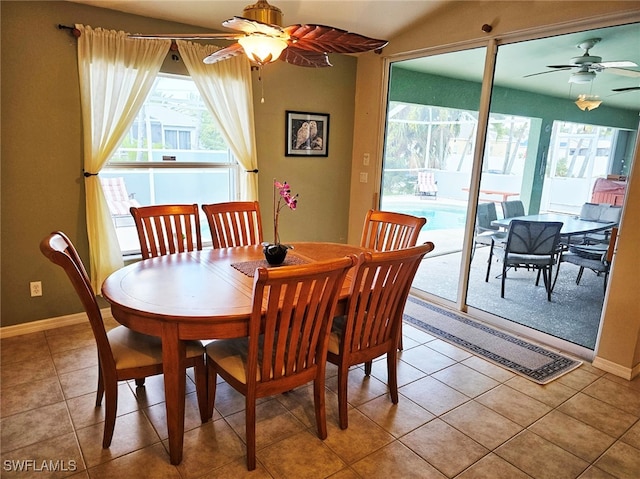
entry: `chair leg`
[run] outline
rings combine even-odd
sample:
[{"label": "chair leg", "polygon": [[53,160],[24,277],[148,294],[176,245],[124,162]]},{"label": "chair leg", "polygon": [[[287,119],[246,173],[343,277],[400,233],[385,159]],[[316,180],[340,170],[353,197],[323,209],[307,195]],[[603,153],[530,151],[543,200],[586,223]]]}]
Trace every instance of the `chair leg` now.
[{"label": "chair leg", "polygon": [[393,350],[395,351],[387,353],[388,386],[391,398],[393,404],[398,404],[398,395],[397,372],[397,351]]},{"label": "chair leg", "polygon": [[542,273],[543,275],[543,279],[545,287],[547,293],[547,297],[548,301],[551,301],[551,294],[552,290],[551,285],[552,270],[552,266],[547,267],[549,268],[543,268]]},{"label": "chair leg", "polygon": [[108,448],[111,443],[114,431],[116,418],[118,399],[118,386],[116,380],[105,385],[105,420],[103,438],[103,448]]},{"label": "chair leg", "polygon": [[485,282],[488,282],[489,280],[491,265],[493,253],[494,243],[492,240],[490,247],[488,260],[486,276],[485,277]]},{"label": "chair leg", "polygon": [[505,285],[506,275],[506,271],[507,269],[505,263],[503,262],[502,274],[501,281],[501,298],[504,298]]},{"label": "chair leg", "polygon": [[[217,373],[211,361],[207,360],[206,368],[207,374],[206,382],[207,386],[207,392],[206,396],[207,398],[206,419],[208,420],[212,418],[214,410],[217,381]],[[196,383],[196,389],[198,386]]]},{"label": "chair leg", "polygon": [[194,368],[197,400],[202,423],[207,422],[210,417],[208,414],[208,399],[207,376],[208,374],[203,355],[201,357],[197,359]]},{"label": "chair leg", "polygon": [[102,369],[99,364],[98,369],[98,382],[97,389],[95,406],[98,407],[101,405],[103,396],[104,396],[104,379],[102,373]]},{"label": "chair leg", "polygon": [[369,376],[371,375],[372,367],[372,361],[368,361],[364,363],[364,368],[365,376]]},{"label": "chair leg", "polygon": [[325,383],[324,379],[325,375],[325,371],[323,370],[314,381],[314,403],[318,436],[322,440],[326,439],[327,435],[326,415],[325,398]]},{"label": "chair leg", "polygon": [[137,378],[139,379],[135,379],[135,383],[137,387],[143,387],[145,384],[145,379],[147,378]]},{"label": "chair leg", "polygon": [[246,398],[246,436],[247,458],[247,469],[250,471],[255,470],[256,466],[256,401],[255,392],[248,391]]},{"label": "chair leg", "polygon": [[584,267],[582,266],[580,266],[576,280],[576,285],[579,285],[579,283],[582,277],[584,271]]},{"label": "chair leg", "polygon": [[348,416],[347,397],[348,375],[348,366],[340,365],[338,372],[338,389],[339,423],[341,429],[347,429],[348,425]]}]

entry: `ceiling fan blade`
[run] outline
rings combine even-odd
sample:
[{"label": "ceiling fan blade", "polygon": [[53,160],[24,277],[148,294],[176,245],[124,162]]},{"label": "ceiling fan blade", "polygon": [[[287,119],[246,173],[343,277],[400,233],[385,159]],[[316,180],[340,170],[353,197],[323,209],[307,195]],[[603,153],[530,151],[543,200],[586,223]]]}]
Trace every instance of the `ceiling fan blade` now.
[{"label": "ceiling fan blade", "polygon": [[579,67],[582,65],[574,64],[565,64],[563,65],[549,65],[545,66],[548,68],[563,69],[567,69]]},{"label": "ceiling fan blade", "polygon": [[234,17],[223,22],[222,25],[227,28],[241,31],[248,34],[254,33],[258,33],[270,36],[278,37],[283,36],[284,31],[280,26],[269,24],[254,20],[242,17],[234,16]]},{"label": "ceiling fan blade", "polygon": [[623,92],[627,91],[640,90],[640,86],[633,86],[635,87],[630,87],[622,88],[612,89],[612,91],[617,92]]},{"label": "ceiling fan blade", "polygon": [[297,24],[285,27],[284,31],[290,36],[289,43],[299,49],[324,53],[355,53],[364,52],[381,49],[388,43],[386,40],[380,40],[367,37],[336,28],[322,25],[306,24],[305,25]]},{"label": "ceiling fan blade", "polygon": [[211,64],[231,58],[245,53],[242,47],[239,43],[235,43],[225,48],[220,49],[206,57],[202,60],[206,64]]},{"label": "ceiling fan blade", "polygon": [[203,33],[201,34],[129,34],[128,37],[131,38],[154,39],[172,39],[195,40],[224,39],[222,40],[235,40],[245,35],[242,34],[234,33]]},{"label": "ceiling fan blade", "polygon": [[523,78],[525,78],[540,75],[542,74],[553,73],[564,70],[569,70],[573,67],[568,67],[560,69],[545,71],[531,74],[523,76]]},{"label": "ceiling fan blade", "polygon": [[601,62],[597,63],[604,68],[622,68],[635,67],[639,66],[635,63],[631,61],[612,61],[608,62]]},{"label": "ceiling fan blade", "polygon": [[640,77],[640,71],[626,69],[620,68],[608,68],[603,71],[618,75],[636,78]]},{"label": "ceiling fan blade", "polygon": [[296,66],[321,68],[319,67],[328,67],[332,66],[326,53],[299,49],[294,46],[288,46],[282,53],[279,59]]}]

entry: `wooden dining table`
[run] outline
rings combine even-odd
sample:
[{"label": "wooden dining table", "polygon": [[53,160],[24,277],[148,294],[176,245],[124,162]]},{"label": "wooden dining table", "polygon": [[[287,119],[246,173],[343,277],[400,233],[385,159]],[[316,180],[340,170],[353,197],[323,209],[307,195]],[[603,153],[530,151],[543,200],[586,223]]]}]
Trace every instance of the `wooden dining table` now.
[{"label": "wooden dining table", "polygon": [[[102,284],[102,295],[110,303],[113,316],[120,324],[138,332],[160,337],[162,342],[166,411],[170,458],[171,464],[177,465],[182,461],[183,449],[186,376],[185,371],[185,341],[240,337],[247,335],[252,303],[253,273],[258,266],[268,267],[262,252],[262,246],[255,246],[215,249],[173,254],[143,260],[127,266],[111,274]],[[339,243],[306,242],[293,244],[284,265],[319,261],[362,252],[364,248]],[[342,289],[342,303],[349,296],[350,274]]]}]

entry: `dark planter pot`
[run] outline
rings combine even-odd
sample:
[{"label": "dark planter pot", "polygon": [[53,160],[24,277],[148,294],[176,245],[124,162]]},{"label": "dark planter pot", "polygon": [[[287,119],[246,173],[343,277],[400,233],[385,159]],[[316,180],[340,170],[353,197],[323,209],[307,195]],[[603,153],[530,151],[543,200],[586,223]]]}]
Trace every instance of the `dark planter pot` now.
[{"label": "dark planter pot", "polygon": [[279,244],[271,244],[265,243],[263,250],[266,261],[271,265],[275,266],[283,263],[286,257],[289,248],[287,245]]}]

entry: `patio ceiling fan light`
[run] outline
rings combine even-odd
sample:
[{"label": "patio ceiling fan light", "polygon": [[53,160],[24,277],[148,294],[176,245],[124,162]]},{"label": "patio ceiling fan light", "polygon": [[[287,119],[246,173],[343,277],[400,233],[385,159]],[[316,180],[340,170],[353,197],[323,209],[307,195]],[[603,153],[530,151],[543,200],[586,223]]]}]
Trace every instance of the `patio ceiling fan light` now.
[{"label": "patio ceiling fan light", "polygon": [[595,77],[597,73],[590,71],[577,71],[579,72],[572,73],[569,78],[569,83],[585,84],[591,82]]},{"label": "patio ceiling fan light", "polygon": [[583,111],[590,111],[595,109],[599,107],[603,100],[599,100],[597,96],[580,95],[574,103]]}]

